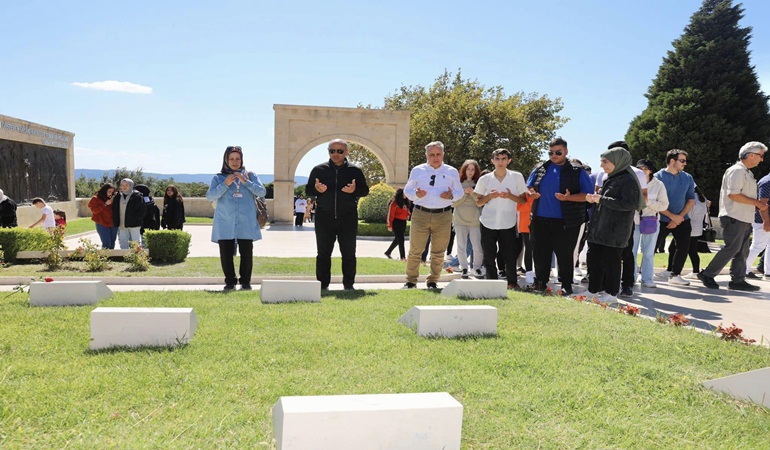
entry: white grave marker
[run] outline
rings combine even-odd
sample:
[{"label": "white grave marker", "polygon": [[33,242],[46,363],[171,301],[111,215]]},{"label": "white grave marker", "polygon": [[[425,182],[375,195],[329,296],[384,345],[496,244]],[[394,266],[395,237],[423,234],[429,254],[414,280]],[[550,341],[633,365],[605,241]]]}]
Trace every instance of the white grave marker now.
[{"label": "white grave marker", "polygon": [[707,381],[703,383],[705,387],[745,400],[760,404],[770,408],[770,367],[756,370]]},{"label": "white grave marker", "polygon": [[263,280],[260,290],[261,303],[309,302],[321,302],[321,285],[320,281],[280,280]]},{"label": "white grave marker", "polygon": [[413,307],[399,319],[399,322],[411,328],[416,328],[417,335],[424,336],[439,336],[448,337],[482,335],[497,335],[497,308],[484,305],[476,306],[417,306]]},{"label": "white grave marker", "polygon": [[94,304],[101,300],[112,296],[112,291],[100,280],[89,280],[85,281],[63,281],[41,282],[32,282],[29,287],[30,303],[33,306],[65,306],[88,305]]},{"label": "white grave marker", "polygon": [[449,393],[431,393],[309,396],[297,396],[281,397],[272,409],[274,434],[278,450],[308,449],[319,450],[419,449],[432,450],[438,449],[453,450],[460,449],[463,408]]},{"label": "white grave marker", "polygon": [[506,280],[490,280],[454,279],[441,291],[442,295],[468,299],[507,298],[507,284]]},{"label": "white grave marker", "polygon": [[90,348],[94,350],[118,346],[137,347],[148,346],[174,346],[187,344],[194,334],[198,323],[197,317],[192,308],[148,308],[126,307],[98,307],[91,312],[91,341]]}]

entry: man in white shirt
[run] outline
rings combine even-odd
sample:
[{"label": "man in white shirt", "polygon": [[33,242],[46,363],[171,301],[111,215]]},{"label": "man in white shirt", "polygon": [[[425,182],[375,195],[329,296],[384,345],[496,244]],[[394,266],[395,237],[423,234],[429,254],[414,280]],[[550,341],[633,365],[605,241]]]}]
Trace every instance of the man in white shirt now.
[{"label": "man in white shirt", "polygon": [[506,168],[511,161],[511,153],[506,149],[498,149],[493,152],[491,161],[495,165],[495,170],[481,177],[477,183],[474,192],[479,195],[477,202],[477,206],[483,206],[480,218],[481,228],[481,242],[483,250],[487,279],[497,279],[498,275],[495,260],[499,245],[501,253],[505,259],[505,269],[509,289],[518,288],[514,246],[516,238],[516,223],[517,203],[525,203],[527,189],[525,181],[521,173]]},{"label": "man in white shirt", "polygon": [[463,191],[458,172],[454,167],[443,164],[444,154],[444,144],[438,140],[425,145],[427,162],[414,167],[404,188],[404,193],[414,204],[411,221],[409,242],[410,246],[406,269],[406,283],[403,288],[408,289],[416,288],[421,256],[430,238],[431,273],[427,278],[427,289],[438,289],[437,282],[443,267],[444,254],[448,244],[451,230],[452,216],[451,205],[453,201],[462,197]]},{"label": "man in white shirt", "polygon": [[303,226],[304,218],[306,211],[307,206],[307,202],[300,194],[295,202],[295,226]]},{"label": "man in white shirt", "polygon": [[723,230],[724,246],[714,257],[707,267],[698,273],[697,277],[707,288],[716,289],[720,287],[713,278],[731,261],[730,270],[731,280],[728,285],[729,289],[753,292],[761,289],[746,282],[746,261],[750,246],[750,239],[755,210],[768,211],[768,204],[757,198],[758,186],[753,174],[750,170],[761,163],[767,150],[767,146],[760,142],[748,142],[739,151],[739,161],[727,169],[723,177],[720,193],[719,212],[719,219]]}]

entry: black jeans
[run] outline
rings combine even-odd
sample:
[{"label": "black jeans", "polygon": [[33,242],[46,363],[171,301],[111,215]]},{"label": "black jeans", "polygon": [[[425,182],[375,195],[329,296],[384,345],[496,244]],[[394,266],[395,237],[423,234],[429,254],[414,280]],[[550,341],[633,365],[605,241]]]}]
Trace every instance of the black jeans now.
[{"label": "black jeans", "polygon": [[683,221],[680,225],[673,229],[668,229],[669,222],[660,221],[659,239],[665,239],[669,233],[673,235],[673,237],[676,242],[676,248],[670,270],[672,276],[680,275],[687,258],[690,245],[690,235],[692,230],[690,220],[688,219]]},{"label": "black jeans", "polygon": [[599,244],[588,242],[587,262],[588,269],[590,273],[588,291],[593,294],[604,291],[613,296],[617,296],[619,291],[621,274],[621,256],[624,248],[609,247]]},{"label": "black jeans", "polygon": [[481,241],[484,257],[484,265],[486,269],[486,279],[498,279],[497,267],[495,262],[498,251],[498,246],[505,262],[505,269],[508,284],[517,284],[517,278],[515,244],[516,234],[516,230],[515,226],[508,229],[490,229],[481,224]]},{"label": "black jeans", "polygon": [[391,244],[385,252],[388,256],[398,245],[400,259],[405,259],[405,240],[406,220],[394,219],[393,221],[392,230],[394,234],[394,239]]},{"label": "black jeans", "polygon": [[574,252],[580,230],[580,226],[565,228],[564,219],[543,218],[534,216],[530,228],[530,238],[533,249],[533,256],[536,282],[546,284],[550,278],[552,254],[556,255],[562,287],[571,289],[574,271]]},{"label": "black jeans", "polygon": [[518,258],[518,253],[524,250],[523,266],[528,272],[533,270],[532,255],[532,246],[529,233],[519,233],[519,241],[522,248],[517,249],[517,260]]},{"label": "black jeans", "polygon": [[240,280],[236,278],[234,265],[235,245],[235,240],[222,240],[218,241],[220,254],[220,261],[225,277],[225,284],[230,285],[234,285],[239,281],[241,285],[250,285],[253,265],[253,241],[237,239],[238,251],[241,257],[239,268]]},{"label": "black jeans", "polygon": [[623,288],[632,288],[635,284],[637,264],[635,263],[636,256],[633,252],[633,244],[634,228],[632,228],[632,232],[629,238],[628,245],[623,249],[621,257],[622,267],[622,271],[621,280]]},{"label": "black jeans", "polygon": [[297,212],[295,212],[295,221],[294,225],[297,226],[303,226],[304,218],[305,213]]},{"label": "black jeans", "polygon": [[[691,236],[689,246],[688,255],[692,264],[692,268],[694,273],[700,272],[700,259],[698,251],[698,242],[701,236]],[[668,248],[668,253],[669,251],[667,270],[670,271],[673,264],[674,255],[677,249],[675,240],[672,240]]]},{"label": "black jeans", "polygon": [[358,226],[358,217],[355,211],[344,216],[335,218],[333,211],[327,211],[317,210],[315,224],[315,232],[317,244],[316,271],[316,277],[324,289],[329,287],[331,276],[331,257],[334,247],[335,241],[339,243],[339,248],[342,258],[343,286],[349,287],[354,285],[356,270],[356,241]]}]

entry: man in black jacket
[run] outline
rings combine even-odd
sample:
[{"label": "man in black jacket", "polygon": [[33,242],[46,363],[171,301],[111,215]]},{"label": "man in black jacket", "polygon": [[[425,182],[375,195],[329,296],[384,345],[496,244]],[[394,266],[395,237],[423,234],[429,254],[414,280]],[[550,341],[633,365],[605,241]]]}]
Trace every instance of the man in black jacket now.
[{"label": "man in black jacket", "polygon": [[356,269],[356,241],[358,226],[357,199],[368,195],[369,189],[366,179],[361,169],[347,161],[349,151],[347,142],[341,139],[335,139],[330,142],[328,149],[330,157],[329,161],[315,166],[311,171],[306,189],[307,196],[316,196],[315,234],[317,242],[316,277],[321,283],[322,289],[328,289],[331,277],[331,256],[335,241],[339,241],[339,247],[342,258],[343,286],[347,290],[354,289]]},{"label": "man in black jacket", "polygon": [[125,178],[120,183],[120,191],[113,203],[113,208],[112,212],[113,220],[113,224],[118,227],[118,235],[121,250],[130,248],[130,242],[135,241],[141,243],[141,229],[146,210],[146,206],[141,192],[134,190],[134,183],[131,179]]}]

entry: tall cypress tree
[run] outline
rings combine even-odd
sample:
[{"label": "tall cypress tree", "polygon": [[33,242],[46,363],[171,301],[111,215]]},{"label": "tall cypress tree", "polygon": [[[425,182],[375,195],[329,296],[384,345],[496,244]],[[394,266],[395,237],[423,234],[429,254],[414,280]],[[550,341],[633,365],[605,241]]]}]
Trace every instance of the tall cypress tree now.
[{"label": "tall cypress tree", "polygon": [[[736,161],[740,147],[748,141],[767,142],[770,137],[770,115],[768,111],[768,96],[761,91],[757,76],[750,60],[748,47],[752,28],[738,26],[744,11],[740,4],[734,7],[731,0],[705,0],[680,37],[673,42],[673,50],[668,52],[646,96],[649,102],[647,108],[631,122],[626,138],[634,157],[652,159],[663,166],[667,150],[676,148],[688,151],[690,163],[686,169],[691,174],[706,196],[713,201],[712,213],[717,206],[723,171]],[[757,169],[757,174],[766,174],[770,165],[766,161]]]}]

